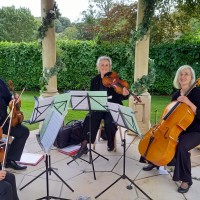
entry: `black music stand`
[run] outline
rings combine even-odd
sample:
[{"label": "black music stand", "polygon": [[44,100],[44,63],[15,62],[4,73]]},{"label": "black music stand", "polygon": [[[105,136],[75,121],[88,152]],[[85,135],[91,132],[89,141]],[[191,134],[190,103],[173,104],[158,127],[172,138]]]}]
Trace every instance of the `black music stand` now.
[{"label": "black music stand", "polygon": [[[108,111],[106,110],[107,96],[107,92],[105,91],[72,91],[70,92],[71,96],[71,105],[73,110],[86,110],[90,112],[88,113],[89,119],[89,133],[88,131],[89,137],[89,161],[84,159],[80,157],[79,159],[80,159],[92,165],[94,177],[95,181],[96,179],[96,177],[94,168],[94,164],[93,162],[99,157],[101,157],[107,160],[110,160],[95,151],[91,148],[91,116],[93,111]],[[98,155],[94,160],[92,157],[92,152]],[[73,159],[73,160],[67,163],[68,164],[69,164],[77,159]]]},{"label": "black music stand", "polygon": [[48,110],[51,106],[53,103],[53,97],[41,98],[40,96],[39,98],[35,96],[34,95],[35,103],[34,108],[32,112],[32,114],[29,120],[25,120],[24,122],[31,124],[32,124],[43,121],[44,120]]},{"label": "black music stand", "polygon": [[46,112],[45,118],[40,131],[40,134],[36,135],[39,144],[42,149],[45,153],[45,165],[46,169],[36,177],[21,188],[19,189],[21,190],[23,189],[38,178],[45,173],[46,173],[46,186],[47,196],[37,199],[38,200],[45,199],[49,200],[50,199],[57,199],[68,200],[68,199],[51,196],[49,194],[49,173],[51,176],[51,172],[52,172],[73,192],[75,191],[57,174],[51,166],[51,159],[50,152],[54,142],[61,127],[63,123],[65,115],[66,115],[68,106],[69,104],[70,95],[68,94],[63,94],[55,97],[53,102],[49,108],[47,114]]},{"label": "black music stand", "polygon": [[[116,125],[118,125],[134,132],[140,136],[141,138],[142,136],[142,135],[139,130],[134,114],[131,108],[119,105],[120,104],[110,103],[108,101],[107,106],[108,104],[108,109],[110,112]],[[152,200],[149,196],[128,177],[125,172],[126,166],[125,168],[126,160],[126,143],[125,134],[126,134],[124,131],[124,139],[122,140],[123,152],[123,174],[114,182],[99,194],[94,198],[97,198],[111,187],[120,180],[123,179],[127,179],[138,189],[149,199]]]}]

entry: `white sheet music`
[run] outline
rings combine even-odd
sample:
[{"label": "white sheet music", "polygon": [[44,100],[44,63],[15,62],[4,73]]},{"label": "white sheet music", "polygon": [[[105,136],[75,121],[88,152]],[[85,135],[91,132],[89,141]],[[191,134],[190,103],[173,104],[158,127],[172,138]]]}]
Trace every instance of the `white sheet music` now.
[{"label": "white sheet music", "polygon": [[[133,110],[129,107],[124,106],[114,103],[107,102],[108,109],[110,112],[113,118],[114,122],[116,122],[116,124],[122,127],[127,128],[127,129],[132,131],[139,135],[141,137],[142,137],[142,133],[141,133],[137,124],[137,122],[135,118]],[[122,117],[123,115],[123,119]]]},{"label": "white sheet music", "polygon": [[[106,111],[107,95],[107,91],[70,91],[71,97],[71,105],[72,109],[77,110],[89,110],[90,107],[92,109],[90,110],[101,111]],[[89,97],[89,101],[88,99]]]},{"label": "white sheet music", "polygon": [[53,144],[60,129],[63,123],[64,119],[64,118],[58,111],[53,108],[52,107],[51,117],[50,115],[49,123],[47,124],[43,123],[43,126],[48,126],[45,128],[40,130],[45,130],[45,132],[43,133],[39,133],[43,136],[39,139],[41,139],[41,143],[45,152],[48,153],[53,145]]}]

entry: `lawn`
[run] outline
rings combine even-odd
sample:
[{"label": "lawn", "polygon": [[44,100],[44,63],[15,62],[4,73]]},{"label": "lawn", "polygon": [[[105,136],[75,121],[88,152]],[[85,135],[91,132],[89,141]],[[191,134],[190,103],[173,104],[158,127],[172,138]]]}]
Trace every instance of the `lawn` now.
[{"label": "lawn", "polygon": [[[164,109],[170,101],[170,96],[152,96],[151,103],[151,124],[155,124],[155,120],[156,121],[158,122],[161,116]],[[24,92],[21,98],[21,109],[19,109],[23,112],[25,120],[26,120],[30,119],[34,106],[34,96],[38,97],[39,96],[39,92]],[[69,110],[69,111],[65,119],[65,123],[72,120],[84,119],[85,115],[86,115],[87,111],[81,111]],[[33,130],[38,129],[39,123],[32,124],[32,125],[24,123],[30,130]],[[128,106],[128,100],[127,100],[123,102],[125,106]]]}]

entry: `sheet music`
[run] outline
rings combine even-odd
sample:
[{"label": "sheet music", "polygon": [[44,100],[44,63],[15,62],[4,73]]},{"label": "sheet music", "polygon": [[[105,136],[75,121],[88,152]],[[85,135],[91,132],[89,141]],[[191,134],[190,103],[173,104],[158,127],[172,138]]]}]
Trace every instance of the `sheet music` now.
[{"label": "sheet music", "polygon": [[[79,110],[89,110],[91,106],[91,110],[100,111],[106,111],[107,95],[107,91],[70,91],[71,97],[71,105],[72,109]],[[89,97],[89,101],[88,99]]]},{"label": "sheet music", "polygon": [[35,97],[35,103],[33,111],[31,117],[29,121],[29,123],[34,123],[38,122],[43,121],[46,115],[48,110],[52,103],[53,99],[53,97],[49,97],[45,98],[39,97],[40,98]]},{"label": "sheet music", "polygon": [[41,143],[45,152],[48,152],[51,148],[52,147],[58,133],[63,123],[64,119],[64,118],[57,110],[53,109],[52,110],[52,111],[48,121],[48,124],[44,123],[43,124],[42,126],[47,126],[44,130],[46,131],[43,133],[41,132],[42,137],[40,137]]},{"label": "sheet music", "polygon": [[[137,122],[135,118],[133,110],[129,107],[123,106],[115,103],[107,102],[108,109],[110,112],[113,118],[114,122],[118,125],[134,132],[140,136],[141,138],[142,136],[142,135],[137,124]],[[122,117],[123,114],[123,119]]]}]

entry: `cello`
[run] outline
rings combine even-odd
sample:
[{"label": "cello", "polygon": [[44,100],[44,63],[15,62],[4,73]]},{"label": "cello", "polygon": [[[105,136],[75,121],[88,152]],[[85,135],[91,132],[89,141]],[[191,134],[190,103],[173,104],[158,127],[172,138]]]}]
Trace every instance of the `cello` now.
[{"label": "cello", "polygon": [[[142,138],[139,143],[138,149],[140,153],[145,159],[158,166],[163,166],[167,164],[172,160],[174,156],[176,151],[176,147],[178,143],[178,138],[182,131],[185,131],[189,125],[193,122],[194,118],[194,113],[190,107],[186,104],[182,102],[174,101],[167,105],[167,106],[163,112],[162,118],[159,123],[150,129]],[[196,85],[200,85],[200,77],[187,91],[184,96],[187,96]]]}]

